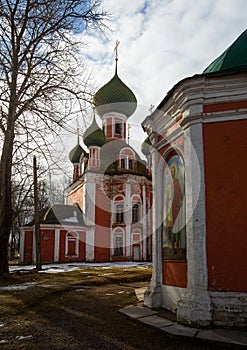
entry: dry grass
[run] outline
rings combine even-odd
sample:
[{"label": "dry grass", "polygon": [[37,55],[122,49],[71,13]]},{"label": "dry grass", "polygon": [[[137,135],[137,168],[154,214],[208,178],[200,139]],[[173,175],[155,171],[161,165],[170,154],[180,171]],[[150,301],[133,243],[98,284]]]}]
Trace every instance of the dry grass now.
[{"label": "dry grass", "polygon": [[[34,272],[11,274],[9,281],[1,281],[1,286],[15,284],[28,287],[23,290],[1,290],[0,301],[0,340],[5,340],[9,342],[0,345],[1,349],[12,350],[16,349],[49,350],[77,350],[86,349],[104,350],[167,349],[181,350],[202,349],[224,349],[213,345],[209,346],[199,342],[195,343],[191,340],[169,338],[165,333],[129,319],[117,311],[124,306],[137,303],[134,289],[148,284],[151,276],[151,268],[115,268],[111,269],[83,268],[77,271],[53,274],[46,274]],[[29,336],[28,338],[17,339],[21,336]]]}]

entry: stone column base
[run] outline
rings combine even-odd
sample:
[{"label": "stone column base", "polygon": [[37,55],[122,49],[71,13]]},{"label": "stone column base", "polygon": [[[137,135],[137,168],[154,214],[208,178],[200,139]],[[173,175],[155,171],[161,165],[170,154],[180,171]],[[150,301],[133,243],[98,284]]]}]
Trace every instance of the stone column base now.
[{"label": "stone column base", "polygon": [[161,286],[155,286],[151,283],[147,289],[144,294],[144,305],[150,308],[156,308],[162,306],[162,295]]},{"label": "stone column base", "polygon": [[177,310],[177,318],[178,322],[189,325],[197,327],[209,327],[212,322],[212,310],[210,297],[207,291],[198,291],[194,292],[186,292],[181,300],[178,301]]}]

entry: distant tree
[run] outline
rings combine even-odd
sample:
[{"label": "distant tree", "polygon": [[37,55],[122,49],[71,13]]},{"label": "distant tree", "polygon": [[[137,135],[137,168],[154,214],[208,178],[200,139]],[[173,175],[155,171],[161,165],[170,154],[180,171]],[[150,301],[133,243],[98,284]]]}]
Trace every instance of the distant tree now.
[{"label": "distant tree", "polygon": [[83,30],[92,30],[104,28],[104,20],[108,18],[108,14],[101,9],[101,0],[0,0],[0,103],[1,107],[0,122],[0,137],[1,143],[0,170],[0,276],[8,272],[8,253],[9,237],[13,221],[12,194],[12,167],[14,162],[20,162],[31,156],[32,151],[51,145],[51,138],[46,138],[50,133],[57,130],[56,126],[63,126],[66,119],[75,109],[75,105],[82,110],[83,106],[82,101],[91,100],[91,96],[86,89],[86,77],[78,79],[81,65],[79,52],[82,47],[81,39]]}]

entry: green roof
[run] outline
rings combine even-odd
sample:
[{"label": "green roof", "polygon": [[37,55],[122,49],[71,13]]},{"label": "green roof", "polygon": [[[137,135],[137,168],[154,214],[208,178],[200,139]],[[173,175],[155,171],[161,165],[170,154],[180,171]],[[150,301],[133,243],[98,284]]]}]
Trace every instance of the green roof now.
[{"label": "green roof", "polygon": [[203,74],[226,75],[229,74],[239,73],[247,70],[247,30],[245,30],[231,45],[203,71]]},{"label": "green roof", "polygon": [[141,145],[141,150],[144,155],[147,156],[150,154],[151,142],[148,136],[143,142]]},{"label": "green roof", "polygon": [[104,145],[106,142],[106,138],[104,133],[102,129],[101,130],[96,122],[95,118],[94,118],[92,123],[89,127],[85,132],[83,136],[83,140],[86,146],[88,147],[92,146],[96,146],[100,147]]},{"label": "green roof", "polygon": [[82,147],[81,147],[79,143],[70,151],[69,155],[69,159],[73,164],[75,163],[79,163],[81,155],[83,154],[81,153],[85,153],[85,152]]},{"label": "green roof", "polygon": [[124,114],[128,117],[133,114],[136,109],[137,105],[137,101],[135,96],[133,92],[126,86],[118,76],[116,72],[114,77],[107,83],[96,92],[94,96],[94,103],[96,107],[97,113],[102,117],[105,113],[112,112],[116,112]]}]

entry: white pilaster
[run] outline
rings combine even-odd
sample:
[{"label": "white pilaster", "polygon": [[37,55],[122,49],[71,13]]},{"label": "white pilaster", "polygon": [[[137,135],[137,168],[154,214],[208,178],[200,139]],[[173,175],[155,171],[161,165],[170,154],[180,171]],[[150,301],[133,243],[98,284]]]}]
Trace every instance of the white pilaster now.
[{"label": "white pilaster", "polygon": [[124,219],[126,226],[126,238],[125,242],[126,246],[126,257],[127,259],[131,257],[131,217],[132,213],[131,208],[132,208],[131,203],[131,184],[128,182],[126,182],[125,187],[125,208]]},{"label": "white pilaster", "polygon": [[159,165],[159,155],[157,150],[153,147],[151,152],[152,158],[153,187],[153,206],[152,211],[153,215],[152,244],[152,255],[153,267],[151,283],[145,293],[144,298],[144,304],[147,306],[152,308],[161,306],[162,302],[162,293],[161,289],[162,273],[162,258],[161,254],[162,250],[161,241],[162,227],[161,229],[162,207],[162,180],[161,171]]},{"label": "white pilaster", "polygon": [[93,261],[94,259],[95,226],[95,216],[96,194],[96,179],[93,173],[88,173],[86,177],[86,183],[85,190],[86,188],[85,201],[85,212],[86,234],[86,261]]},{"label": "white pilaster", "polygon": [[143,199],[142,210],[142,214],[143,232],[142,240],[143,254],[142,252],[144,262],[147,258],[147,219],[146,202],[146,187],[144,183],[142,186],[142,195]]},{"label": "white pilaster", "polygon": [[85,260],[89,262],[90,261],[94,261],[94,237],[95,227],[93,226],[87,226],[86,229],[86,253]]},{"label": "white pilaster", "polygon": [[204,167],[203,140],[202,123],[192,125],[185,130],[184,150],[185,164],[185,183],[186,205],[186,217],[187,255],[188,270],[187,274],[188,278],[187,290],[178,303],[177,310],[177,317],[178,321],[192,325],[207,326],[210,324],[212,318],[211,311],[211,304],[209,294],[207,289],[208,285],[207,263],[206,254],[206,230],[205,197]]},{"label": "white pilaster", "polygon": [[60,244],[60,230],[59,228],[55,228],[55,234],[54,251],[54,262],[59,262]]}]

